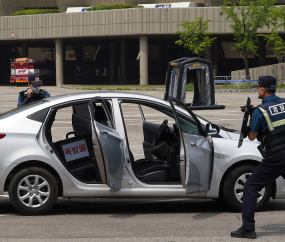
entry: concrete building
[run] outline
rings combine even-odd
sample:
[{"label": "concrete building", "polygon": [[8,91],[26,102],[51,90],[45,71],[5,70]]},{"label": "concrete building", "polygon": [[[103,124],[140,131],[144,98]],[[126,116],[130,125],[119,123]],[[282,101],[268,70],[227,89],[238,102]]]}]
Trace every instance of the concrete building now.
[{"label": "concrete building", "polygon": [[[64,13],[68,7],[82,7],[91,6],[92,0],[0,0],[0,16],[7,16],[14,12],[26,9],[45,8],[53,8],[58,9]],[[122,0],[118,1],[114,0],[93,0],[93,2],[94,6],[98,5],[118,3],[118,2],[123,3],[131,4],[135,6],[139,4],[156,3],[164,3],[166,0]],[[203,3],[210,6],[219,6],[223,4],[223,0],[191,0],[191,2]],[[173,0],[170,2],[189,2],[186,0]],[[279,0],[278,2],[282,3],[285,0]],[[235,0],[231,2],[238,2]]]},{"label": "concrete building", "polygon": [[[232,71],[244,68],[244,64],[238,53],[232,52],[231,48],[234,44],[230,26],[231,22],[226,20],[226,16],[221,14],[221,7],[213,7],[222,4],[221,0],[197,0],[196,2],[203,3],[210,7],[184,8],[177,9],[171,8],[139,9],[131,9],[72,13],[65,13],[67,7],[83,6],[91,6],[91,0],[32,0],[14,1],[0,0],[0,49],[1,53],[0,60],[0,68],[2,76],[0,80],[1,85],[9,85],[10,67],[10,59],[15,57],[46,58],[53,61],[56,71],[57,85],[79,83],[76,74],[78,65],[82,70],[82,83],[94,84],[95,69],[99,68],[102,74],[104,68],[107,68],[107,83],[146,84],[164,84],[167,65],[169,61],[182,57],[193,56],[190,52],[174,44],[178,37],[173,34],[178,30],[177,25],[183,21],[192,21],[197,17],[202,16],[206,19],[211,20],[209,31],[214,32],[214,36],[218,37],[206,54],[206,58],[212,61],[217,75],[230,75]],[[260,39],[259,58],[252,55],[249,61],[250,67],[254,67],[278,63],[270,49],[266,49],[264,40]],[[16,11],[31,8],[59,8],[63,13],[11,17],[6,15]],[[123,1],[123,2],[135,4],[141,3],[166,2],[163,0],[145,0],[141,1],[135,0]],[[94,0],[94,5],[110,3],[115,3],[115,0]],[[263,28],[260,32],[267,33],[269,29]]]}]

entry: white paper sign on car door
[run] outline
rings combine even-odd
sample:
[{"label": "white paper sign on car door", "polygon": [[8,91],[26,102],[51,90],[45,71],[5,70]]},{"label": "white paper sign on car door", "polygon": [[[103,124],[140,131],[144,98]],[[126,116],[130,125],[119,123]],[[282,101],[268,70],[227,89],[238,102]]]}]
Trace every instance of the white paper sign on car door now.
[{"label": "white paper sign on car door", "polygon": [[85,139],[84,139],[64,145],[62,145],[62,148],[65,156],[66,162],[72,161],[78,159],[89,156],[89,154]]}]

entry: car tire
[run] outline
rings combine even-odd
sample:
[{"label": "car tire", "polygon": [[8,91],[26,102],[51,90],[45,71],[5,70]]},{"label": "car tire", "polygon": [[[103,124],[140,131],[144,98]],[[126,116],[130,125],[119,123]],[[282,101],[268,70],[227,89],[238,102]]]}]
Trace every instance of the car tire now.
[{"label": "car tire", "polygon": [[[242,206],[243,184],[248,178],[255,168],[257,166],[251,165],[244,165],[236,168],[231,171],[226,177],[223,186],[223,197],[229,207],[235,211],[240,212],[242,211]],[[256,211],[259,211],[263,209],[267,204],[270,199],[272,192],[272,183],[270,183],[259,193],[259,197],[257,202]]]},{"label": "car tire", "polygon": [[28,167],[16,173],[12,179],[9,185],[8,191],[10,200],[15,209],[24,214],[29,215],[40,215],[45,213],[49,211],[55,204],[57,200],[58,196],[58,186],[55,177],[48,171],[43,168],[39,167]]}]

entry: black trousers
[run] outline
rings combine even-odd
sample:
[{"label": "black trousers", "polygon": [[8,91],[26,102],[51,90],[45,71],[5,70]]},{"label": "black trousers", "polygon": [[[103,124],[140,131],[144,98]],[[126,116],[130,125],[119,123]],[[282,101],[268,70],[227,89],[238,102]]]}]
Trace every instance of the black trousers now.
[{"label": "black trousers", "polygon": [[256,208],[257,198],[259,192],[267,185],[271,182],[278,178],[281,174],[284,179],[285,167],[285,150],[282,150],[262,160],[262,161],[254,170],[252,174],[248,179],[245,184],[243,192],[242,216],[243,224],[243,229],[255,229],[255,223],[254,216]]}]

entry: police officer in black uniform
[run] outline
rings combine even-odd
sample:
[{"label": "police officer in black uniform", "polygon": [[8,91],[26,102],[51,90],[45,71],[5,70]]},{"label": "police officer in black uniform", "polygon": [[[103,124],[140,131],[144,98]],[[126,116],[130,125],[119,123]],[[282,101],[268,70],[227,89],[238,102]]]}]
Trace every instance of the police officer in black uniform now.
[{"label": "police officer in black uniform", "polygon": [[276,96],[276,79],[271,76],[260,76],[257,85],[257,95],[259,99],[262,99],[262,104],[255,109],[252,115],[248,129],[248,137],[251,141],[257,138],[261,143],[259,149],[263,157],[262,161],[255,169],[244,185],[242,211],[242,216],[243,226],[236,231],[230,233],[232,237],[255,239],[256,238],[254,217],[258,194],[264,187],[276,179],[281,175],[284,178],[283,174],[285,173],[285,103],[283,99]]},{"label": "police officer in black uniform", "polygon": [[45,89],[41,89],[42,84],[43,85],[41,76],[38,74],[30,74],[28,78],[28,82],[29,88],[26,90],[19,93],[18,103],[18,107],[30,103],[30,102],[42,99],[46,97],[50,97],[50,95]]}]

